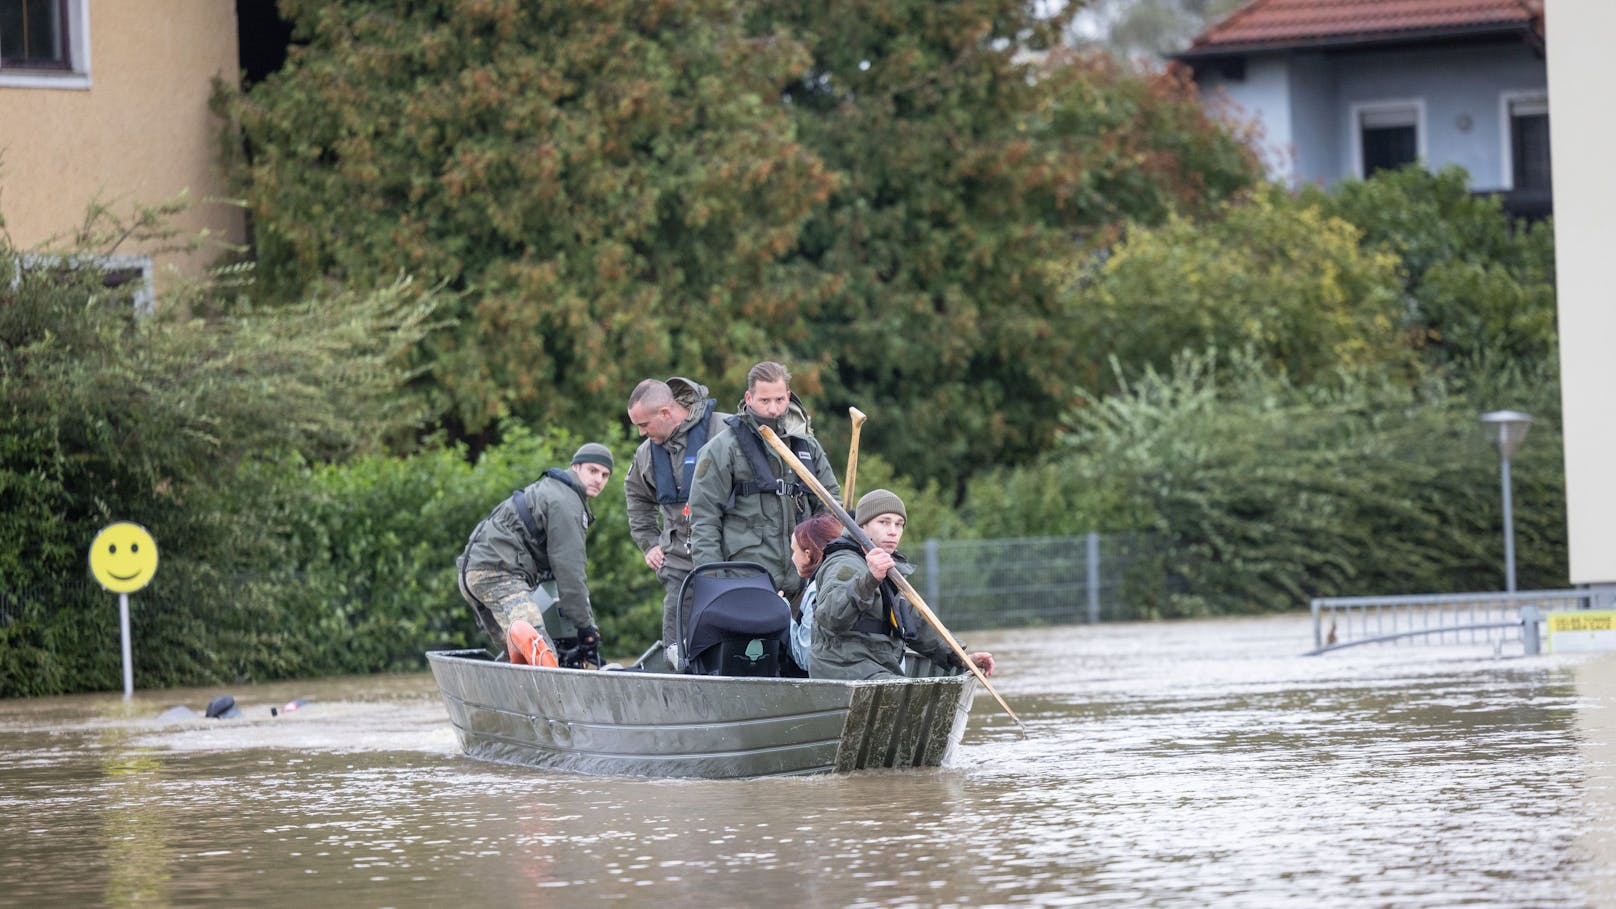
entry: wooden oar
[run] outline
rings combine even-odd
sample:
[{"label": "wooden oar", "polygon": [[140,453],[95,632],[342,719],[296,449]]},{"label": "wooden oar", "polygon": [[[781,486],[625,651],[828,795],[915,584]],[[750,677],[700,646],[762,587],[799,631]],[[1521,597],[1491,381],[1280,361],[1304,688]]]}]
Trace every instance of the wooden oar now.
[{"label": "wooden oar", "polygon": [[[779,438],[769,427],[763,426],[758,428],[762,437],[839,520],[866,552],[874,548],[873,542],[846,510],[807,467]],[[927,622],[936,631],[968,669],[993,697],[1025,735],[1026,727],[995,689],[905,577],[894,567],[887,575]]]},{"label": "wooden oar", "polygon": [[860,433],[861,428],[866,419],[866,415],[856,407],[849,407],[849,413],[851,424],[851,434],[848,459],[843,484],[843,509],[853,509],[856,481],[856,474]]}]

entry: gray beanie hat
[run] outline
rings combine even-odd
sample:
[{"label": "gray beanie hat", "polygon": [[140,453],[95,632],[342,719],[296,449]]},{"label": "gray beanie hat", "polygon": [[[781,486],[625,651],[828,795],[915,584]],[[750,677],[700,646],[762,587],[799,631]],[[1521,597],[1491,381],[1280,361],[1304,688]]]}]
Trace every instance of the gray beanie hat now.
[{"label": "gray beanie hat", "polygon": [[590,442],[581,446],[573,456],[571,464],[592,463],[604,466],[609,470],[614,470],[613,455],[607,447],[602,444],[594,442]]},{"label": "gray beanie hat", "polygon": [[906,510],[903,501],[894,493],[885,489],[876,489],[867,493],[858,500],[855,512],[855,522],[862,526],[882,514],[895,513],[907,520]]}]

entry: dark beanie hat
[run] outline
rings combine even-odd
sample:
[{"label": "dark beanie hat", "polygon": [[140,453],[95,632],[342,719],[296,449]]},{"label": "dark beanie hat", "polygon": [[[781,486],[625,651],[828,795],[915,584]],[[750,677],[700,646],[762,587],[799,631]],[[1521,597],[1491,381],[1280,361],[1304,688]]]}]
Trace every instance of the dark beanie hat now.
[{"label": "dark beanie hat", "polygon": [[907,519],[906,509],[901,499],[894,493],[885,489],[877,489],[869,492],[860,498],[856,506],[855,522],[862,526],[882,514],[895,513]]},{"label": "dark beanie hat", "polygon": [[581,463],[592,463],[604,466],[609,470],[614,469],[614,462],[612,454],[608,448],[601,443],[591,442],[581,446],[573,456],[571,463],[575,465]]}]

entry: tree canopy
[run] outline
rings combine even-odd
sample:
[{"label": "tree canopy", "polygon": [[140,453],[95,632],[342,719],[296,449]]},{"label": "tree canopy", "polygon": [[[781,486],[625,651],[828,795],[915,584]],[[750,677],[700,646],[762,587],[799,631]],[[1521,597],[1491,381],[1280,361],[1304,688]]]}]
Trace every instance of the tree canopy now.
[{"label": "tree canopy", "polygon": [[287,0],[300,39],[285,69],[228,103],[245,136],[242,174],[269,283],[289,299],[326,280],[369,285],[405,272],[459,290],[453,330],[423,344],[424,386],[448,425],[469,438],[486,433],[501,414],[585,430],[619,415],[628,390],[645,375],[696,374],[730,404],[748,367],[764,357],[789,361],[817,403],[875,408],[896,432],[880,443],[904,472],[955,484],[977,466],[1025,456],[1047,441],[1071,377],[1070,320],[1050,265],[1087,248],[1125,217],[1156,221],[1172,209],[1204,207],[1256,179],[1256,166],[1239,137],[1205,117],[1191,86],[1174,75],[1140,75],[1094,58],[1045,57],[1062,25],[1006,0],[746,4],[729,0],[660,4],[610,0],[587,4]]},{"label": "tree canopy", "polygon": [[364,287],[406,272],[464,292],[450,317],[457,327],[423,346],[434,403],[452,424],[481,433],[502,413],[578,426],[617,412],[636,380],[676,365],[696,375],[719,371],[738,350],[769,352],[768,321],[816,295],[818,279],[778,262],[813,205],[825,198],[835,179],[795,138],[778,89],[808,63],[800,46],[785,38],[746,35],[725,2],[683,3],[376,2],[291,0],[281,5],[300,38],[285,67],[232,105],[246,138],[245,190],[256,219],[261,260],[273,286],[290,298],[325,280]]}]

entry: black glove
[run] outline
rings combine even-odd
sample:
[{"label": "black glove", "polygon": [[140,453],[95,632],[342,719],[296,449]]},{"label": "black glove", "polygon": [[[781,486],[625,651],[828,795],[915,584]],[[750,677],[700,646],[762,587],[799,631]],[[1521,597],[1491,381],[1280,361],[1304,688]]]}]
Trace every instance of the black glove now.
[{"label": "black glove", "polygon": [[600,643],[600,633],[597,626],[579,626],[577,638],[557,639],[558,654],[560,665],[565,668],[574,668],[595,669],[601,665],[599,653]]}]

